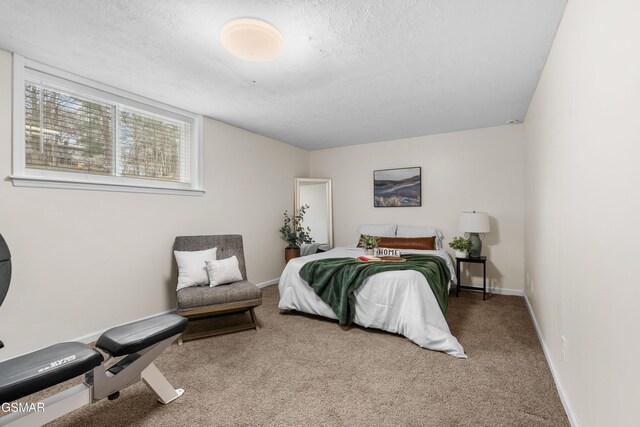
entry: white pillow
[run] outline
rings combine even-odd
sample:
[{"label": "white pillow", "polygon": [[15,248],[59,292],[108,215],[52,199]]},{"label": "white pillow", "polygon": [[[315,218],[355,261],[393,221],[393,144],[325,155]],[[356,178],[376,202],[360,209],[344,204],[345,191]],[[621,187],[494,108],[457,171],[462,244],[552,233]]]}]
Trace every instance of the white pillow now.
[{"label": "white pillow", "polygon": [[216,259],[217,247],[200,251],[174,251],[174,253],[178,267],[179,276],[178,277],[177,291],[186,287],[195,286],[201,286],[209,284],[209,280],[205,262],[209,260],[212,261]]},{"label": "white pillow", "polygon": [[232,283],[238,281],[243,280],[239,267],[239,263],[237,258],[234,254],[232,257],[215,261],[206,261],[206,266],[208,273],[210,286],[213,287],[224,284]]},{"label": "white pillow", "polygon": [[397,224],[364,224],[359,226],[357,230],[355,244],[352,246],[357,247],[361,235],[368,235],[380,237],[395,237]]},{"label": "white pillow", "polygon": [[398,225],[396,233],[396,237],[401,237],[405,238],[410,237],[427,237],[436,236],[436,250],[442,250],[442,244],[443,236],[439,229],[434,227],[428,226],[406,226]]}]

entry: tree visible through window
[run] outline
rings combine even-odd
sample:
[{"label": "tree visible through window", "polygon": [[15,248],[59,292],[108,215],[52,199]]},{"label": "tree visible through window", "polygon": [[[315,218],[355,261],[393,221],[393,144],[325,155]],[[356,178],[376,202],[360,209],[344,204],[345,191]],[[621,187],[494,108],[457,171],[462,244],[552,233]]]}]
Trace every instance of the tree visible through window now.
[{"label": "tree visible through window", "polygon": [[114,107],[94,102],[60,91],[27,82],[25,86],[25,150],[27,167],[42,169],[85,172],[96,174],[112,174],[113,140],[113,127],[112,120]]},{"label": "tree visible through window", "polygon": [[159,116],[118,105],[102,102],[37,83],[25,81],[25,163],[27,168],[129,177],[180,182],[189,182],[189,155],[191,132],[191,123]]},{"label": "tree visible through window", "polygon": [[13,95],[12,181],[14,186],[57,188],[72,188],[88,190],[191,195],[203,195],[203,120],[202,116],[30,60],[13,53],[13,77],[19,88]]},{"label": "tree visible through window", "polygon": [[119,171],[122,175],[181,181],[181,167],[187,167],[181,164],[181,139],[190,134],[190,125],[186,123],[171,123],[164,120],[160,120],[151,116],[131,111],[123,110],[120,114],[120,132],[119,136],[121,152],[120,159],[121,167]]}]

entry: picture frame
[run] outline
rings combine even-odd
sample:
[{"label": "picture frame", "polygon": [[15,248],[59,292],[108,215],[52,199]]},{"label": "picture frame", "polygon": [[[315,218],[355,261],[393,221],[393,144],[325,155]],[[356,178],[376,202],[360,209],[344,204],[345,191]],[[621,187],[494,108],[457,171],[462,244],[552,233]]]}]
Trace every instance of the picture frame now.
[{"label": "picture frame", "polygon": [[374,170],[373,174],[374,202],[374,207],[420,207],[422,197],[421,174],[421,167],[408,167],[401,168]]}]

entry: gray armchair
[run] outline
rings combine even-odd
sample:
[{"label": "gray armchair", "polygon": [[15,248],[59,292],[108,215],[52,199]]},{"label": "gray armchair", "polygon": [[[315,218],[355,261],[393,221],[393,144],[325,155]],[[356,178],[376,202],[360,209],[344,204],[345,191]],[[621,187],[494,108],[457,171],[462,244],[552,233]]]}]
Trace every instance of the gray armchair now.
[{"label": "gray armchair", "polygon": [[175,238],[174,250],[181,251],[198,251],[217,247],[217,259],[226,259],[234,255],[238,258],[240,270],[243,280],[229,284],[213,287],[203,286],[183,288],[177,292],[178,314],[191,320],[249,311],[251,321],[246,324],[229,326],[216,329],[189,333],[189,327],[179,340],[179,345],[184,341],[249,329],[258,329],[254,308],[262,304],[262,292],[255,285],[247,280],[242,237],[241,235],[207,235],[203,236],[180,236]]}]

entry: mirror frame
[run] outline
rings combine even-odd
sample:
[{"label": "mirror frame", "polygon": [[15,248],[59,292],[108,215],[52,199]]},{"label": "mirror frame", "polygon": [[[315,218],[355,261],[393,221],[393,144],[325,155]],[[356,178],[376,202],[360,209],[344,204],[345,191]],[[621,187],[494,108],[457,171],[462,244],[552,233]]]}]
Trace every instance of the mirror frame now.
[{"label": "mirror frame", "polygon": [[328,244],[332,250],[334,246],[333,241],[333,226],[332,203],[332,184],[331,179],[325,178],[294,178],[294,211],[296,215],[298,214],[300,205],[300,183],[322,183],[326,184],[326,188],[328,223],[329,233]]}]

